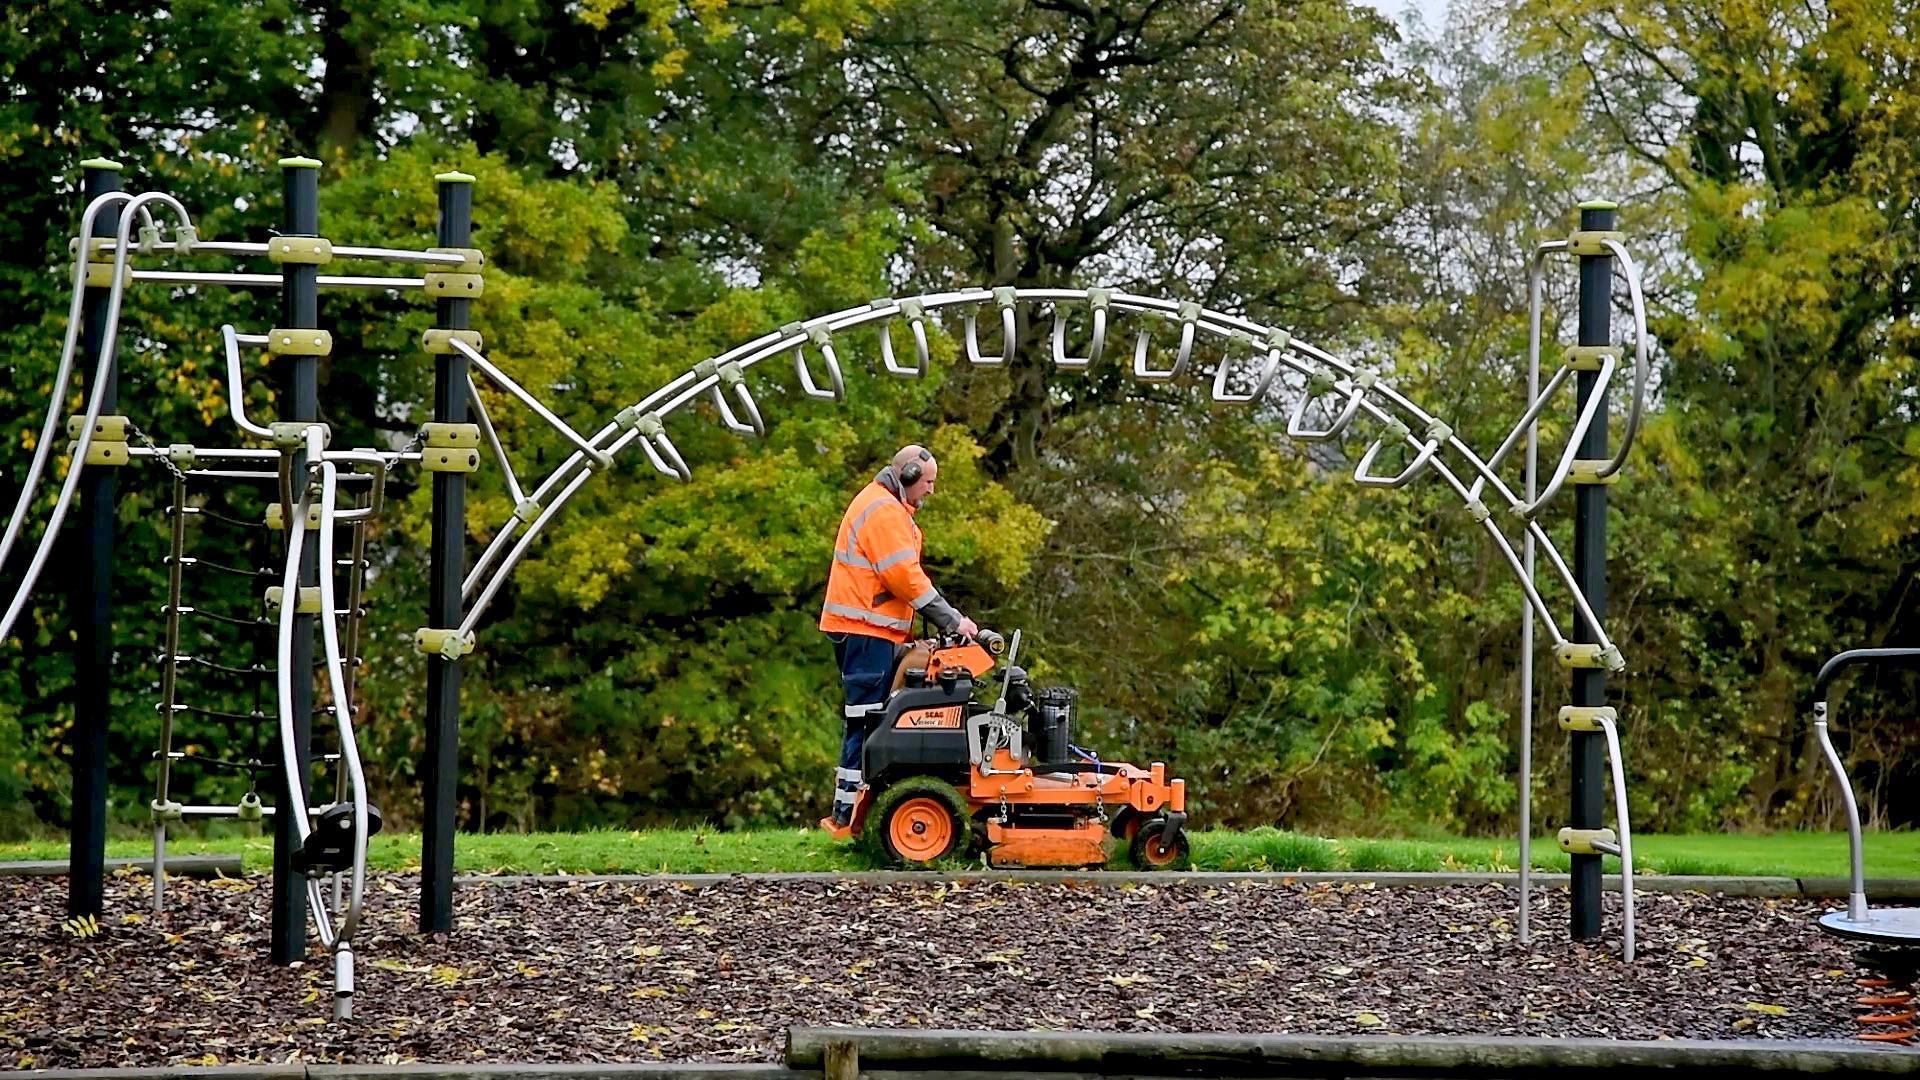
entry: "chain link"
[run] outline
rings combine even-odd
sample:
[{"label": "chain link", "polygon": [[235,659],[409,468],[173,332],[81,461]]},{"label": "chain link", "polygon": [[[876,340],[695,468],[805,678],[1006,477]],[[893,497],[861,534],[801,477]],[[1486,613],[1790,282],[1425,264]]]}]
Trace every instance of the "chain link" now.
[{"label": "chain link", "polygon": [[405,455],[418,451],[424,444],[427,430],[423,427],[418,429],[412,438],[398,451],[382,464],[383,472],[390,474],[399,464]]},{"label": "chain link", "polygon": [[184,483],[187,479],[187,473],[179,467],[167,450],[159,447],[151,437],[129,418],[126,426],[129,433],[151,452],[151,456],[167,470],[176,481]]}]

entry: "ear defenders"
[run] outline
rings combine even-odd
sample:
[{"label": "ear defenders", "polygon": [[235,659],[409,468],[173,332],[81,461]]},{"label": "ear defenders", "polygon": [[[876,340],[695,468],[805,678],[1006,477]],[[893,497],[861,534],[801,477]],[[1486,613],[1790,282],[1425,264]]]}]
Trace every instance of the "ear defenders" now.
[{"label": "ear defenders", "polygon": [[923,448],[919,451],[918,460],[910,460],[900,468],[899,473],[902,484],[909,486],[918,482],[924,474],[924,463],[932,460],[931,453]]}]

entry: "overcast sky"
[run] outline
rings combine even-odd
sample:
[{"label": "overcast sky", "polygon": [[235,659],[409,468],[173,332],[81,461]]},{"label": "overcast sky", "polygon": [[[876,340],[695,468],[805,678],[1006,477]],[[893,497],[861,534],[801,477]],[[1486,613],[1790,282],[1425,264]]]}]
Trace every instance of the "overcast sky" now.
[{"label": "overcast sky", "polygon": [[1429,32],[1434,32],[1443,28],[1447,9],[1447,0],[1366,0],[1385,14],[1404,25],[1405,17],[1411,10],[1419,13]]}]

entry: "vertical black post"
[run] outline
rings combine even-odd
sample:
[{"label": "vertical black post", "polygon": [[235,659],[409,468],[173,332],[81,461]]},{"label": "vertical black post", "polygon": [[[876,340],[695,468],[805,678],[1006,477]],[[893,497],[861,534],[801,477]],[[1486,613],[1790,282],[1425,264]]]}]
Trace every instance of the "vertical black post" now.
[{"label": "vertical black post", "polygon": [[[103,912],[103,881],[107,807],[107,746],[110,730],[112,668],[111,588],[117,470],[111,467],[86,468],[78,487],[84,571],[71,578],[70,604],[75,631],[72,651],[75,673],[68,915],[99,917]],[[108,287],[86,287],[83,302],[82,346],[78,360],[84,401],[106,342]],[[83,206],[103,194],[122,190],[119,163],[97,157],[83,162]],[[116,414],[118,407],[118,362],[107,369],[101,415]],[[91,237],[114,237],[122,218],[117,207],[96,216]]]},{"label": "vertical black post", "polygon": [[[427,658],[428,678],[425,752],[422,767],[423,792],[422,869],[419,926],[424,933],[447,932],[452,929],[452,886],[457,804],[461,669],[457,660],[430,653]],[[433,476],[430,552],[430,628],[457,629],[464,616],[461,589],[465,568],[465,474],[436,471]],[[451,171],[437,175],[439,216],[437,246],[444,248],[470,247],[473,176]],[[468,362],[463,354],[453,351],[436,355],[434,421],[445,423],[468,423]],[[469,329],[471,300],[444,296],[436,300],[436,327],[447,329]]]},{"label": "vertical black post", "polygon": [[[1597,620],[1606,618],[1606,532],[1607,486],[1591,482],[1575,488],[1574,578]],[[1604,742],[1598,732],[1571,731],[1571,825],[1577,829],[1598,829],[1602,824]],[[1579,255],[1578,345],[1599,346],[1610,343],[1612,255]],[[1601,929],[1602,856],[1574,854],[1571,858],[1571,937],[1576,940],[1597,937]],[[1606,677],[1604,667],[1573,668],[1572,705],[1596,707],[1605,704]],[[1578,448],[1578,459],[1603,461],[1609,457],[1606,410],[1602,407]],[[1581,203],[1581,231],[1607,231],[1615,228],[1616,203],[1598,201]],[[1583,370],[1577,373],[1578,409],[1584,410],[1598,383],[1598,372]],[[1576,613],[1572,642],[1597,643],[1597,628]]]},{"label": "vertical black post", "polygon": [[[291,655],[275,661],[289,666],[295,759],[299,769],[298,782],[280,766],[280,797],[275,814],[271,959],[285,965],[303,959],[306,953],[306,878],[291,865],[298,838],[294,816],[308,813],[304,792],[311,784],[311,721],[314,699],[313,668],[314,615],[295,615]],[[283,171],[282,236],[318,236],[318,160],[291,156],[278,161]],[[283,421],[319,420],[318,390],[319,357],[307,355],[274,356]],[[318,328],[318,265],[291,261],[282,262],[282,305],[277,328],[300,329]],[[296,452],[292,465],[293,488],[284,495],[283,522],[290,533],[305,474],[305,454]],[[301,589],[318,585],[318,544],[304,544],[298,582]],[[276,736],[276,763],[287,757]],[[298,593],[281,601],[298,605]]]}]

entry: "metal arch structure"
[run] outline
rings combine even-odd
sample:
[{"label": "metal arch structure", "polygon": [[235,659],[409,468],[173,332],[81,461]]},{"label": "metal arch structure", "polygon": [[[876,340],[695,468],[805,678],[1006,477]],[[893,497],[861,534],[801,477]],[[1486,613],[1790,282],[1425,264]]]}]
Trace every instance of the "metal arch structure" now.
[{"label": "metal arch structure", "polygon": [[[448,702],[437,719],[429,702],[429,756],[436,722],[457,724],[458,660],[474,648],[477,624],[530,547],[583,485],[636,443],[653,470],[680,482],[693,477],[667,422],[710,400],[725,428],[750,437],[766,434],[765,416],[746,374],[765,362],[790,360],[802,396],[833,401],[845,399],[844,335],[868,327],[878,332],[880,368],[898,378],[923,378],[934,362],[928,340],[938,312],[961,316],[966,363],[990,368],[1012,361],[1017,311],[1024,305],[1049,308],[1051,361],[1066,372],[1116,361],[1140,381],[1199,378],[1217,403],[1255,408],[1276,401],[1276,387],[1294,393],[1285,433],[1305,443],[1338,439],[1362,422],[1375,430],[1352,470],[1359,484],[1392,489],[1437,476],[1513,571],[1523,591],[1521,929],[1527,937],[1532,625],[1540,620],[1562,665],[1598,676],[1625,668],[1582,567],[1563,558],[1537,519],[1567,485],[1604,500],[1604,483],[1623,468],[1644,408],[1649,342],[1638,269],[1611,223],[1611,207],[1583,206],[1582,228],[1535,251],[1529,274],[1529,386],[1523,415],[1492,454],[1478,454],[1445,422],[1376,375],[1280,328],[1196,304],[1108,289],[984,287],[885,299],[792,323],[695,364],[587,435],[572,427],[487,355],[465,307],[480,295],[481,254],[465,247],[471,176],[442,173],[440,247],[418,250],[332,246],[318,235],[314,160],[286,158],[288,227],[268,244],[201,241],[186,208],[164,192],[120,192],[113,163],[88,162],[88,200],[76,242],[69,326],[35,457],[0,544],[0,568],[24,534],[78,353],[94,360],[85,412],[69,420],[72,461],[20,586],[0,616],[0,640],[12,633],[83,477],[135,459],[157,462],[175,473],[225,465],[278,466],[287,541],[277,600],[277,719],[287,785],[284,819],[297,848],[313,827],[303,756],[312,680],[293,677],[317,626],[340,741],[346,811],[353,824],[350,895],[328,901],[317,881],[293,879],[336,966],[336,1015],[351,1013],[354,936],[363,907],[368,819],[335,606],[333,528],[373,512],[337,505],[342,472],[420,464],[434,471],[434,626],[415,637]],[[400,450],[334,450],[314,413],[262,424],[244,415],[241,347],[317,360],[299,341],[330,350],[312,305],[320,288],[423,291],[440,301],[425,351],[438,356],[434,422]],[[223,327],[231,416],[240,433],[271,444],[271,448],[161,448],[124,417],[107,416],[115,391],[114,342],[126,289],[140,283],[282,289],[284,325],[262,335]],[[1561,710],[1561,726],[1577,738],[1606,736],[1620,830],[1562,829],[1561,847],[1592,862],[1591,933],[1598,933],[1598,856],[1621,858],[1625,901],[1624,954],[1633,958],[1632,858],[1615,711],[1576,704]],[[564,437],[574,451],[534,484],[522,485],[480,398],[473,370]],[[483,436],[516,507],[470,569],[460,565],[465,523],[463,467],[445,467],[452,446],[476,465]],[[1547,261],[1557,253],[1579,257],[1582,340],[1541,388],[1541,293]],[[1608,288],[1616,270],[1628,285],[1635,329],[1626,429],[1617,451],[1604,453],[1608,393],[1624,366],[1625,348],[1607,343]],[[280,274],[212,273],[136,269],[132,257],[191,253],[273,257]],[[1538,419],[1571,382],[1580,388],[1572,432],[1542,485],[1536,461]],[[425,278],[319,275],[316,268],[333,257],[425,265]],[[1571,599],[1571,632],[1558,620],[1534,578],[1537,553]],[[449,831],[443,881],[424,857],[422,929],[432,929],[427,892],[451,888]],[[428,810],[450,827],[452,786],[445,775],[429,785]],[[1090,319],[1086,354],[1068,353],[1069,320],[1077,314]],[[1153,366],[1155,329],[1178,332],[1171,365]],[[1525,443],[1525,483],[1516,489],[1498,470]],[[892,341],[894,321],[905,319],[913,350],[903,357]],[[982,346],[981,318],[1001,324],[998,350]],[[1388,473],[1378,463],[1391,448],[1405,448],[1405,465]],[[1135,337],[1130,351],[1109,348],[1124,319]],[[116,451],[105,419],[123,423]],[[1205,340],[1213,369],[1194,358]]]},{"label": "metal arch structure", "polygon": [[[765,434],[763,414],[744,377],[748,369],[789,352],[806,396],[837,400],[844,396],[844,373],[834,338],[840,333],[878,324],[883,367],[896,377],[922,378],[932,363],[925,330],[931,312],[960,308],[966,317],[967,355],[974,365],[999,366],[1010,357],[982,354],[975,324],[980,307],[998,306],[1004,330],[1012,325],[1019,303],[1053,306],[1052,360],[1062,370],[1085,370],[1102,359],[1112,312],[1178,324],[1181,342],[1174,363],[1163,371],[1149,367],[1151,329],[1139,329],[1130,370],[1140,379],[1171,379],[1187,373],[1199,335],[1216,337],[1225,347],[1210,378],[1213,401],[1249,405],[1262,402],[1283,371],[1299,375],[1306,384],[1289,417],[1288,435],[1303,442],[1337,439],[1363,414],[1381,427],[1353,469],[1356,483],[1399,488],[1430,472],[1460,497],[1466,516],[1481,526],[1521,585],[1529,606],[1546,626],[1556,654],[1576,648],[1524,566],[1521,552],[1499,525],[1502,511],[1531,538],[1599,636],[1593,656],[1613,671],[1625,666],[1618,649],[1575,586],[1572,571],[1536,518],[1580,465],[1574,448],[1601,410],[1595,405],[1583,411],[1543,492],[1516,491],[1496,471],[1522,441],[1573,369],[1558,371],[1494,454],[1483,457],[1462,441],[1450,426],[1370,372],[1279,329],[1192,304],[1104,289],[982,288],[885,299],[793,324],[702,361],[618,414],[588,438],[564,428],[578,448],[529,491],[513,477],[517,511],[503,523],[462,584],[469,605],[460,631],[469,635],[532,542],[590,477],[637,442],[654,469],[674,480],[689,481],[692,471],[666,429],[666,418],[704,399],[714,402],[725,427],[749,435]],[[1068,310],[1083,303],[1092,311],[1092,343],[1085,357],[1067,357],[1064,348]],[[893,350],[889,323],[907,317],[917,342],[916,364],[902,364]],[[1326,426],[1308,427],[1306,409],[1320,387],[1339,397],[1339,412]],[[1635,349],[1635,396],[1627,430],[1637,427],[1646,379],[1645,335]],[[1410,462],[1392,476],[1373,472],[1381,452],[1397,443],[1412,451]],[[1601,481],[1620,471],[1631,445],[1630,434],[1614,457],[1581,474]],[[1644,312],[1635,271],[1623,247],[1612,245],[1625,261],[1637,311]],[[817,350],[831,386],[822,388],[809,367],[808,348]],[[1599,371],[1603,385],[1617,372],[1618,356],[1607,356]],[[1486,505],[1489,490],[1504,503],[1499,511]],[[456,345],[476,362],[484,359],[467,345]]]},{"label": "metal arch structure", "polygon": [[[1401,487],[1432,473],[1461,499],[1463,512],[1483,530],[1524,590],[1521,710],[1520,937],[1530,937],[1532,649],[1534,619],[1544,622],[1555,655],[1564,666],[1592,675],[1596,699],[1605,673],[1626,667],[1584,583],[1536,519],[1569,482],[1593,492],[1604,519],[1604,486],[1624,468],[1645,408],[1650,344],[1639,267],[1612,226],[1612,204],[1588,204],[1579,230],[1537,248],[1529,265],[1528,405],[1494,453],[1478,455],[1448,424],[1365,369],[1278,328],[1199,305],[1102,288],[978,288],[882,299],[791,324],[701,361],[584,437],[541,408],[540,413],[578,448],[527,491],[487,428],[516,508],[461,583],[466,614],[449,649],[471,647],[478,622],[531,544],[590,478],[636,442],[656,472],[687,483],[692,471],[667,430],[666,419],[700,401],[711,400],[724,427],[746,436],[765,436],[765,419],[745,377],[750,368],[789,354],[803,395],[837,402],[845,396],[845,376],[835,337],[860,328],[877,329],[881,367],[896,378],[923,378],[933,364],[928,336],[932,312],[956,311],[962,316],[965,358],[973,366],[994,367],[1011,361],[1019,305],[1051,306],[1050,359],[1059,370],[1084,371],[1103,361],[1117,316],[1178,327],[1176,357],[1166,369],[1152,366],[1152,325],[1137,328],[1130,359],[1119,360],[1137,380],[1172,380],[1199,368],[1192,357],[1202,335],[1221,346],[1209,382],[1213,402],[1250,406],[1264,403],[1284,372],[1301,380],[1285,429],[1292,439],[1309,442],[1337,439],[1363,415],[1380,428],[1354,466],[1353,479],[1364,486]],[[1608,283],[1616,267],[1627,286],[1634,325],[1631,387],[1621,444],[1607,457],[1582,458],[1582,449],[1603,445],[1609,391],[1622,366],[1624,348],[1582,340],[1541,388],[1542,294],[1546,264],[1555,255],[1578,256],[1584,277]],[[1579,819],[1585,779],[1575,771],[1576,827],[1561,830],[1560,846],[1588,868],[1589,895],[1574,894],[1575,935],[1598,933],[1600,855],[1621,859],[1624,957],[1635,953],[1631,834],[1616,710],[1596,702],[1563,706],[1558,720],[1576,743],[1603,736],[1619,833]],[[1578,381],[1580,392],[1574,426],[1543,486],[1537,474],[1537,421],[1563,388]],[[1564,631],[1535,582],[1535,553],[1541,553],[1573,603],[1574,636]],[[1091,322],[1086,356],[1068,355],[1068,313],[1083,308]],[[1497,471],[1524,441],[1527,448],[1524,488],[1516,491]],[[911,362],[902,361],[893,344],[892,323],[905,319],[915,346]],[[1382,452],[1398,443],[1410,456],[1397,474],[1373,471]],[[1605,321],[1606,291],[1595,301],[1583,279],[1582,319]],[[998,353],[982,347],[981,317],[996,316],[1002,337]],[[1332,395],[1331,419],[1310,423],[1309,404],[1320,394]],[[478,351],[457,341],[455,347],[499,379]],[[1501,526],[1503,516],[1521,529],[1518,549]],[[809,350],[824,368],[825,386],[815,374]],[[1604,592],[1604,532],[1597,571]]]}]

